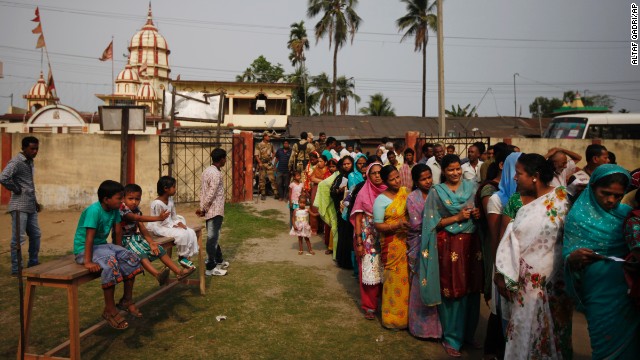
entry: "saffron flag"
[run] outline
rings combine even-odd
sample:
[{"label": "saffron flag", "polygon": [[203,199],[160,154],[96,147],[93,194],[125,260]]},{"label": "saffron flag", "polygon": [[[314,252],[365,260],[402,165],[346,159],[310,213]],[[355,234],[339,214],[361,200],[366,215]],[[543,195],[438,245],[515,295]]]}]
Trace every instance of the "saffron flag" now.
[{"label": "saffron flag", "polygon": [[42,34],[42,28],[40,23],[38,23],[37,27],[32,30],[32,33],[35,34]]},{"label": "saffron flag", "polygon": [[113,39],[111,42],[105,50],[104,50],[101,58],[98,59],[101,61],[105,61],[113,58]]},{"label": "saffron flag", "polygon": [[138,71],[141,76],[142,74],[143,73],[147,74],[147,65],[145,62],[139,69],[139,71]]},{"label": "saffron flag", "polygon": [[47,88],[49,92],[53,92],[55,89],[55,85],[51,69],[49,69],[49,72],[47,84]]},{"label": "saffron flag", "polygon": [[37,39],[36,49],[38,49],[46,46],[43,34],[40,34],[38,40]]},{"label": "saffron flag", "polygon": [[40,22],[40,18],[39,9],[40,8],[36,7],[35,14],[35,18],[30,21],[36,22]]}]

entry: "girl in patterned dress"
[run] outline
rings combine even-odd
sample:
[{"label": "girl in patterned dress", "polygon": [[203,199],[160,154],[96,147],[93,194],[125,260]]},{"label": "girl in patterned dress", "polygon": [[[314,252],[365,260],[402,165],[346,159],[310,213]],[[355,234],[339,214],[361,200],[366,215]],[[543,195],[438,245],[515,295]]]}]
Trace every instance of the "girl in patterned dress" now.
[{"label": "girl in patterned dress", "polygon": [[306,201],[307,203],[306,195],[303,194],[298,197],[298,208],[293,211],[292,222],[293,225],[290,231],[290,235],[298,237],[299,247],[298,255],[303,255],[303,237],[306,242],[309,255],[316,255],[311,246],[309,237],[311,234],[311,229],[309,221],[309,212],[306,208]]}]

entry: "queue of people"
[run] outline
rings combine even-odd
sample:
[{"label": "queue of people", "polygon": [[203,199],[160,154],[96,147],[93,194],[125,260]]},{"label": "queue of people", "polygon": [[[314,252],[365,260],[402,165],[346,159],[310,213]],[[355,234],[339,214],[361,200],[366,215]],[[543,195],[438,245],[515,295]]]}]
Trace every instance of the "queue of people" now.
[{"label": "queue of people", "polygon": [[[396,330],[406,329],[416,338],[438,340],[449,357],[460,357],[464,348],[483,349],[486,359],[572,359],[572,316],[574,310],[585,311],[594,359],[631,358],[640,353],[640,211],[620,202],[627,193],[640,185],[640,175],[632,178],[628,171],[609,162],[606,147],[590,144],[585,153],[587,164],[582,170],[575,166],[583,156],[561,148],[550,149],[546,155],[523,153],[515,146],[499,143],[487,148],[481,143],[470,145],[464,160],[455,154],[447,154],[444,144],[426,144],[420,149],[423,156],[416,162],[414,149],[405,149],[399,157],[396,144],[379,148],[375,155],[332,153],[338,141],[328,136],[322,155],[313,148],[308,155],[309,162],[293,170],[295,180],[291,188],[297,199],[289,198],[293,210],[300,201],[311,206],[310,219],[318,215],[316,230],[310,225],[311,236],[323,228],[327,253],[332,255],[338,267],[352,269],[360,290],[360,305],[365,319],[379,319],[384,328]],[[484,341],[477,341],[476,334],[480,316],[481,296],[491,310]],[[637,190],[631,200],[638,209]],[[306,237],[300,238],[300,255]],[[292,221],[298,221],[299,216],[292,214]]]}]

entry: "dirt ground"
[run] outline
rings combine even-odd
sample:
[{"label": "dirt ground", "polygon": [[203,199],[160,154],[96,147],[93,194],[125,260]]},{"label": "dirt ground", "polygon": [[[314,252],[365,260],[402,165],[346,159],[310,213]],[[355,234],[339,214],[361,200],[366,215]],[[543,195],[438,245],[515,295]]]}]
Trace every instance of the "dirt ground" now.
[{"label": "dirt ground", "polygon": [[[318,236],[312,237],[311,242],[316,255],[298,255],[298,242],[296,237],[290,236],[288,228],[283,228],[275,243],[270,240],[267,246],[262,239],[247,239],[235,259],[250,262],[290,262],[304,267],[321,275],[326,279],[325,284],[328,288],[338,289],[345,291],[351,301],[344,302],[343,306],[351,308],[355,317],[359,315],[359,306],[356,299],[359,299],[359,292],[350,270],[339,269],[335,264],[331,256],[323,254],[326,248],[322,239]],[[41,253],[50,255],[71,253],[72,249],[73,238],[75,230],[81,211],[77,210],[55,211],[49,211],[45,210],[39,214],[39,222],[42,233],[41,248]],[[589,340],[585,317],[577,311],[574,315],[573,333],[574,359],[588,359],[590,352]],[[280,210],[280,219],[288,224],[288,211],[285,203],[269,198],[264,201],[257,200],[245,204],[257,212],[273,209]],[[11,236],[11,217],[4,206],[0,211],[0,253],[8,252]],[[184,216],[189,224],[198,224],[203,220],[195,215],[196,205],[178,205],[178,213]],[[481,306],[481,317],[476,337],[479,341],[483,339],[488,313],[486,306]],[[148,208],[148,203],[141,206],[143,211]],[[481,353],[475,353],[470,356],[474,358]],[[25,245],[23,252],[28,251]]]}]

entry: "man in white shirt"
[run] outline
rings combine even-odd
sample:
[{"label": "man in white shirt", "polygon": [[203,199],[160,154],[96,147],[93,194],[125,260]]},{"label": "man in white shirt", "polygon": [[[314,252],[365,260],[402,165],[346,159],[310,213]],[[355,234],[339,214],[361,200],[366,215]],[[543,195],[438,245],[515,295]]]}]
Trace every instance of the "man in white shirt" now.
[{"label": "man in white shirt", "polygon": [[347,150],[346,145],[343,141],[339,145],[338,149],[339,159],[343,158],[343,157],[351,155],[349,154],[351,153]]},{"label": "man in white shirt", "polygon": [[569,150],[561,148],[551,148],[544,158],[546,158],[551,160],[555,169],[554,177],[550,184],[552,187],[565,186],[566,188],[568,178],[576,172],[576,164],[574,163],[581,161],[582,157],[578,154]]},{"label": "man in white shirt", "polygon": [[480,168],[483,162],[479,160],[480,155],[480,150],[477,145],[473,144],[468,149],[468,162],[464,163],[461,167],[463,178],[469,180],[473,180],[477,182],[481,182]]},{"label": "man in white shirt", "polygon": [[440,183],[442,170],[441,169],[440,163],[445,154],[444,147],[440,144],[436,144],[434,147],[434,156],[427,160],[426,165],[430,167],[432,173],[433,183],[434,185]]}]

